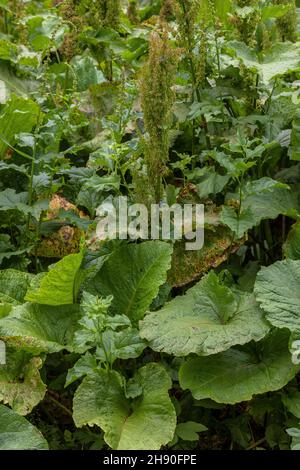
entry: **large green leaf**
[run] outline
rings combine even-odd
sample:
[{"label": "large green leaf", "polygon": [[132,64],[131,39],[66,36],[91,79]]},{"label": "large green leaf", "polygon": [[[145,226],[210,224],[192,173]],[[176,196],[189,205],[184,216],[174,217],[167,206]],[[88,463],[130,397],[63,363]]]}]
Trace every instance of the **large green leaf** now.
[{"label": "large green leaf", "polygon": [[39,371],[42,365],[42,360],[38,357],[33,357],[29,355],[24,351],[7,348],[6,355],[6,365],[0,366],[0,400],[9,405],[18,413],[22,415],[28,414],[44,397],[46,390],[46,386],[43,382],[40,376]]},{"label": "large green leaf", "polygon": [[299,161],[300,159],[300,110],[298,109],[295,114],[293,121],[293,125],[291,135],[291,140],[289,150],[290,159]]},{"label": "large green leaf", "polygon": [[71,64],[73,68],[74,73],[76,77],[77,87],[77,91],[83,92],[91,85],[103,83],[106,80],[103,74],[97,67],[97,61],[87,54],[86,56],[76,56],[72,59]]},{"label": "large green leaf", "polygon": [[263,313],[252,295],[232,290],[220,284],[218,276],[212,271],[193,287],[183,296],[178,296],[159,311],[150,313],[140,323],[140,336],[148,340],[152,349],[179,356],[183,356],[193,353],[204,355],[214,354],[227,349],[236,344],[244,344],[252,340],[258,341],[267,334],[269,327],[263,317]]},{"label": "large green leaf", "polygon": [[294,427],[296,428],[290,428],[286,429],[287,434],[292,437],[291,448],[291,450],[300,450],[300,430],[299,426],[298,428]]},{"label": "large green leaf", "polygon": [[242,203],[243,207],[242,210],[251,210],[255,221],[256,226],[262,219],[273,219],[277,218],[279,214],[285,214],[294,209],[299,209],[299,203],[296,195],[292,192],[288,186],[270,178],[266,177],[256,180],[247,182],[243,189],[244,196]]},{"label": "large green leaf", "polygon": [[76,302],[82,276],[82,272],[80,269],[83,257],[83,253],[71,254],[65,257],[54,265],[49,271],[41,280],[39,287],[28,291],[24,300],[41,304],[52,305],[62,305],[71,304]]},{"label": "large green leaf", "polygon": [[[242,200],[240,214],[231,206],[224,206],[221,219],[223,223],[227,225],[236,235],[239,238],[250,229],[258,225],[263,219],[273,219],[277,218],[279,214],[288,214],[290,210],[298,209],[299,205],[296,195],[286,185],[267,177],[258,180],[248,181],[242,189]],[[239,194],[230,194],[227,198],[239,200]]]},{"label": "large green leaf", "polygon": [[282,395],[282,401],[288,411],[298,418],[300,418],[300,392],[296,389],[290,389],[292,390],[287,390],[287,392]]},{"label": "large green leaf", "polygon": [[266,314],[266,316],[270,323],[279,328],[288,328],[295,333],[300,333],[300,260],[286,260],[279,261],[268,267],[262,267],[257,276],[254,290],[257,298]]},{"label": "large green leaf", "polygon": [[112,310],[115,313],[128,315],[132,322],[136,322],[143,317],[145,312],[158,293],[160,285],[164,284],[166,280],[168,270],[171,262],[172,246],[168,243],[157,241],[150,241],[139,244],[124,245],[112,253],[99,272],[89,284],[86,289],[95,294],[104,296],[113,295]]},{"label": "large green leaf", "polygon": [[222,175],[218,173],[214,167],[208,167],[208,166],[201,169],[197,169],[197,181],[196,188],[200,198],[205,198],[212,194],[215,195],[221,192],[229,181],[230,179],[230,175]]},{"label": "large green leaf", "polygon": [[156,363],[150,363],[138,370],[134,378],[140,389],[141,395],[133,401],[125,396],[124,380],[117,372],[100,370],[92,375],[85,378],[75,394],[73,412],[75,424],[79,427],[86,425],[99,425],[105,433],[104,439],[112,449],[125,450],[155,450],[171,441],[175,432],[176,422],[176,414],[167,391],[171,388],[171,380],[163,367]]},{"label": "large green leaf", "polygon": [[31,80],[23,78],[22,79],[16,76],[12,69],[8,64],[3,62],[4,63],[0,63],[0,81],[3,83],[5,91],[7,95],[12,92],[18,95],[25,97],[31,92],[35,90],[38,86],[38,82],[35,80]]},{"label": "large green leaf", "polygon": [[8,148],[8,143],[13,146],[15,143],[15,136],[21,132],[30,132],[36,123],[39,115],[39,108],[36,103],[29,99],[12,95],[11,99],[8,101],[0,115],[0,160],[3,156]]},{"label": "large green leaf", "polygon": [[63,40],[64,35],[68,29],[68,25],[64,22],[63,22],[59,16],[51,14],[49,9],[48,12],[35,15],[25,16],[26,23],[27,37],[30,44],[35,51],[45,51],[53,46],[58,49]]},{"label": "large green leaf", "polygon": [[44,351],[51,352],[56,352],[65,348],[70,349],[79,314],[79,305],[54,306],[25,303],[25,304],[15,307],[9,315],[0,320],[0,336],[9,341],[9,337],[13,337],[14,341],[18,340],[18,344],[37,353]]},{"label": "large green leaf", "polygon": [[289,233],[283,248],[284,253],[287,258],[300,260],[300,221],[299,221],[293,225]]},{"label": "large green leaf", "polygon": [[236,348],[208,357],[191,358],[184,363],[179,372],[179,379],[181,388],[190,390],[197,400],[209,398],[219,403],[225,403],[232,404],[249,400],[255,395],[281,389],[293,378],[300,369],[300,365],[296,366],[291,361],[291,357],[288,347],[289,334],[287,331],[275,330],[258,343],[251,343],[245,347]]},{"label": "large green leaf", "polygon": [[288,42],[275,44],[268,50],[266,54],[256,54],[255,51],[244,43],[236,41],[231,41],[228,45],[229,49],[233,52],[236,57],[244,63],[246,67],[260,74],[262,80],[266,83],[270,82],[274,78],[288,73],[293,71],[297,71],[300,67],[299,47],[299,43],[293,44]]},{"label": "large green leaf", "polygon": [[289,4],[285,4],[267,5],[263,6],[261,11],[262,15],[262,21],[265,21],[271,18],[279,18],[285,15],[292,7],[292,3],[287,3]]},{"label": "large green leaf", "polygon": [[28,194],[26,191],[18,193],[13,189],[7,188],[0,192],[0,211],[17,210],[21,212],[27,214],[31,208],[27,205],[28,199]]},{"label": "large green leaf", "polygon": [[0,450],[48,450],[48,443],[43,437],[39,430],[23,417],[13,411],[4,405],[0,405]]}]

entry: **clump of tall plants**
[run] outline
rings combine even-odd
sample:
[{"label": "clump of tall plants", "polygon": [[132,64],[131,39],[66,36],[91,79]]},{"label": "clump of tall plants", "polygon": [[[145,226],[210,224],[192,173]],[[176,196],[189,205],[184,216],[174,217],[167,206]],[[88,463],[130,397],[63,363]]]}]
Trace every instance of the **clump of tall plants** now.
[{"label": "clump of tall plants", "polygon": [[289,7],[288,12],[276,21],[279,32],[280,37],[282,41],[288,40],[293,42],[297,41],[296,40],[297,14],[295,0],[274,0],[274,5],[285,5]]},{"label": "clump of tall plants", "polygon": [[174,83],[178,58],[178,52],[168,39],[168,32],[165,28],[161,33],[157,32],[152,33],[149,42],[149,58],[143,69],[139,84],[142,109],[146,134],[143,140],[145,155],[145,161],[147,169],[147,176],[149,183],[149,188],[152,200],[159,202],[162,196],[162,178],[166,175],[169,150],[169,133],[171,122],[171,111],[175,96],[172,87]]}]

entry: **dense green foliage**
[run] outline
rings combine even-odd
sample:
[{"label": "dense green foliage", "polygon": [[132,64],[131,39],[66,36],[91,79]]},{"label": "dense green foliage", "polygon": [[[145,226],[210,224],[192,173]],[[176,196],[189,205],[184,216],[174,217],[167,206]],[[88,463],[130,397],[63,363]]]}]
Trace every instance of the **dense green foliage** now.
[{"label": "dense green foliage", "polygon": [[[300,449],[300,375],[300,10],[294,0],[69,0],[0,1],[0,338],[6,345],[6,364],[0,364],[0,449]],[[127,196],[130,207],[137,203],[202,203],[205,207],[205,246],[199,251],[185,251],[183,241],[129,239],[101,240],[96,236],[97,209],[103,202],[117,205],[120,196]]]}]

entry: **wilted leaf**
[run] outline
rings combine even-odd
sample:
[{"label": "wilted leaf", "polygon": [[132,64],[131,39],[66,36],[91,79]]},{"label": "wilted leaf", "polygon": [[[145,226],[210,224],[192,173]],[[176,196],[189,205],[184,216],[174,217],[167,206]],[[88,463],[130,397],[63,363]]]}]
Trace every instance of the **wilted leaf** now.
[{"label": "wilted leaf", "polygon": [[28,414],[44,397],[46,390],[46,386],[43,382],[40,376],[39,371],[42,365],[42,360],[38,357],[33,357],[21,350],[14,350],[7,347],[6,354],[6,365],[1,365],[0,370],[0,401],[10,405],[14,411],[22,415]]},{"label": "wilted leaf", "polygon": [[184,286],[198,279],[204,274],[212,268],[215,268],[228,259],[231,254],[238,250],[243,240],[232,242],[232,235],[229,229],[219,226],[211,230],[205,229],[204,240],[204,245],[201,250],[193,251],[186,251],[185,246],[185,241],[177,241],[174,246],[171,269],[168,274],[168,282],[171,286],[176,287]]}]

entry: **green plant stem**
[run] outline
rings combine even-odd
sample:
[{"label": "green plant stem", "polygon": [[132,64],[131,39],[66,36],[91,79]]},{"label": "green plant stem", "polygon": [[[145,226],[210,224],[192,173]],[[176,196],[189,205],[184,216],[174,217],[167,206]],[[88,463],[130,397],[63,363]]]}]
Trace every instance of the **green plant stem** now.
[{"label": "green plant stem", "polygon": [[274,83],[270,93],[267,100],[267,105],[265,113],[267,114],[269,111],[272,100],[273,95],[277,84],[277,80],[275,77],[274,82]]},{"label": "green plant stem", "polygon": [[35,152],[36,144],[34,144],[33,158],[31,164],[31,168],[29,181],[28,196],[28,202],[30,206],[32,205],[33,187],[33,180],[35,168],[35,158],[36,150]]},{"label": "green plant stem", "polygon": [[110,359],[107,352],[105,347],[104,344],[103,339],[103,335],[102,331],[100,331],[100,328],[98,324],[98,328],[100,332],[99,335],[100,337],[100,345],[102,346],[105,356],[106,362],[105,366],[107,370],[111,369],[112,368]]},{"label": "green plant stem", "polygon": [[57,400],[51,395],[49,393],[46,398],[53,402],[56,406],[60,407],[63,411],[71,417],[73,417],[72,412]]},{"label": "green plant stem", "polygon": [[17,149],[8,142],[4,137],[0,135],[0,140],[1,140],[10,148],[18,154],[23,157],[32,161],[33,157],[18,149]]},{"label": "green plant stem", "polygon": [[237,214],[237,233],[239,233],[240,215],[241,215],[242,205],[242,187],[243,179],[242,177],[240,181],[239,179],[239,204]]},{"label": "green plant stem", "polygon": [[257,441],[251,445],[247,448],[244,450],[252,450],[254,449],[266,441],[266,438],[265,437]]},{"label": "green plant stem", "polygon": [[259,74],[256,75],[255,88],[255,95],[254,99],[253,104],[254,109],[256,109],[257,105],[258,87],[259,81]]},{"label": "green plant stem", "polygon": [[40,238],[40,234],[42,221],[43,213],[41,213],[38,223],[36,227],[36,233],[35,248],[34,252],[35,260],[35,265],[36,273],[40,272],[39,271],[38,261],[37,248],[37,243],[39,242]]},{"label": "green plant stem", "polygon": [[[35,168],[36,148],[36,139],[34,139],[33,153],[32,156],[31,167],[29,180],[28,187],[28,202],[29,206],[32,206],[33,192],[33,180]],[[27,218],[27,222],[26,226],[27,230],[29,229],[30,219],[31,214],[28,214]]]},{"label": "green plant stem", "polygon": [[214,37],[216,50],[217,60],[218,76],[219,79],[221,75],[220,55],[219,47],[218,43],[218,40],[217,35],[215,30]]}]

